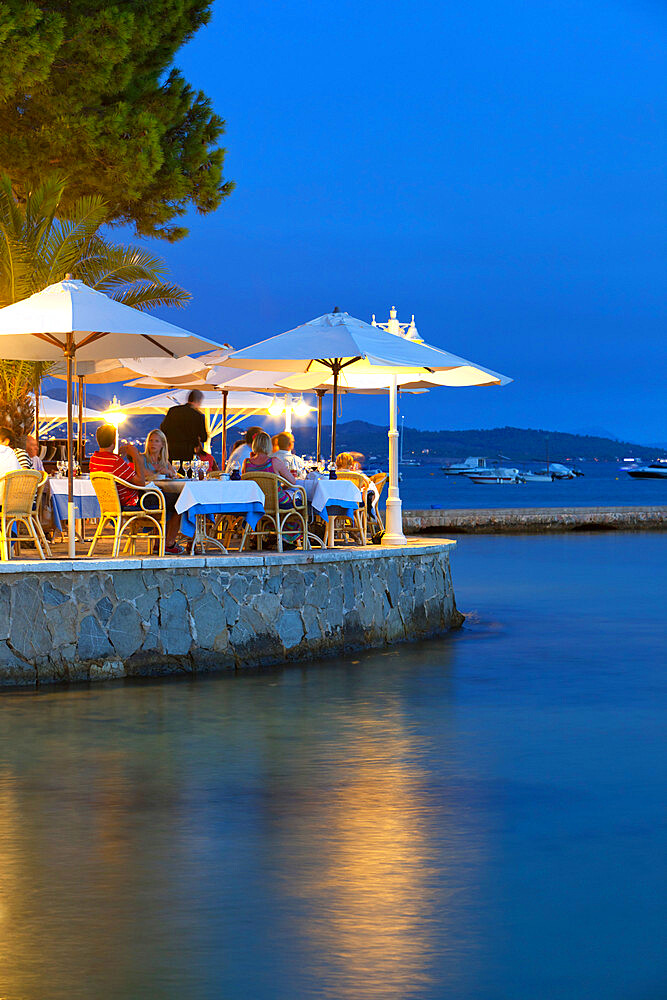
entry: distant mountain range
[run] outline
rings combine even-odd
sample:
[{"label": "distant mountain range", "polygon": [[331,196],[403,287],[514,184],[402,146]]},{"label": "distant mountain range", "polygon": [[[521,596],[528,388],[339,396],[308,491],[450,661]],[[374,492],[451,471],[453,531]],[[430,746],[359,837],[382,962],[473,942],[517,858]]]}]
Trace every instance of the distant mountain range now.
[{"label": "distant mountain range", "polygon": [[[549,430],[507,427],[489,429],[428,431],[404,427],[404,457],[418,460],[427,464],[461,459],[473,455],[496,458],[502,455],[508,462],[543,463],[548,449],[549,459],[558,462],[566,460],[597,460],[615,461],[629,456],[648,462],[667,451],[663,445],[641,445],[601,435],[585,434],[572,434]],[[337,424],[337,452],[353,450],[386,462],[388,449],[387,427],[356,420]],[[130,418],[122,425],[122,437],[144,439],[150,430],[160,424],[161,416],[144,416]],[[316,427],[295,428],[296,450],[299,454],[313,454],[316,447]],[[262,416],[250,417],[242,426],[229,429],[228,437],[229,448],[240,435],[243,427],[262,423]],[[86,401],[90,407],[104,409],[109,403],[102,398],[89,394]],[[329,451],[330,427],[325,426],[322,435],[324,455]],[[94,427],[88,425],[88,441],[94,441]],[[59,385],[55,392],[49,389],[49,394],[57,398],[61,395]],[[219,454],[220,438],[214,444],[214,451]],[[268,432],[275,433],[276,429],[272,420]]]},{"label": "distant mountain range", "polygon": [[[544,462],[548,449],[549,459],[553,461],[598,459],[612,461],[632,456],[643,461],[654,459],[661,449],[599,436],[571,434],[555,431],[509,427],[486,429],[426,431],[404,427],[404,457],[427,463],[462,459],[468,456],[503,457],[512,462]],[[386,428],[361,421],[351,421],[337,426],[337,451],[354,450],[386,459],[388,448]],[[297,451],[307,453],[314,451],[316,436],[314,427],[295,430]],[[325,442],[330,439],[330,431],[327,427],[322,435]]]}]

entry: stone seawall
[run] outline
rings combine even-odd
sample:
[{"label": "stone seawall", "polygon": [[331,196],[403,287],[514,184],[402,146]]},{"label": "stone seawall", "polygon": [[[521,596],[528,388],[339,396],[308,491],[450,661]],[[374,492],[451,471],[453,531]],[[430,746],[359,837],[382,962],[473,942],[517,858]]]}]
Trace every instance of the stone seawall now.
[{"label": "stone seawall", "polygon": [[456,609],[448,555],[455,542],[423,540],[396,549],[374,547],[277,554],[254,554],[196,558],[9,562],[0,564],[0,684],[22,685],[261,666],[308,659],[365,646],[378,646],[437,634],[459,625],[462,619]]},{"label": "stone seawall", "polygon": [[524,509],[461,509],[457,510],[437,509],[403,511],[403,528],[406,535],[430,534],[491,533],[518,533],[608,530],[667,530],[667,506],[645,507],[534,508]]}]

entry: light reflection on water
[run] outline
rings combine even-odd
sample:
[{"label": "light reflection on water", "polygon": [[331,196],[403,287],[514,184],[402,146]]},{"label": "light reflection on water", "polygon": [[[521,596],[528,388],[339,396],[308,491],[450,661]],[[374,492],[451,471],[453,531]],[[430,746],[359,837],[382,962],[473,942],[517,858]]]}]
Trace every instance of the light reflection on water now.
[{"label": "light reflection on water", "polygon": [[662,998],[667,980],[663,949],[665,908],[664,709],[664,535],[462,539],[453,567],[460,608],[473,611],[463,632],[440,641],[259,675],[3,695],[0,768],[0,996],[9,1000],[56,998],[263,998],[527,1000]]}]

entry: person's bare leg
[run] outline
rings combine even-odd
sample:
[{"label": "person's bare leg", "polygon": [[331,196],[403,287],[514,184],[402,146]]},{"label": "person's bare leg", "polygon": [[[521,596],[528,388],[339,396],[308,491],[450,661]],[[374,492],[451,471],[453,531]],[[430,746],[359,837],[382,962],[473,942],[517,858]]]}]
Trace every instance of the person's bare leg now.
[{"label": "person's bare leg", "polygon": [[174,513],[166,522],[165,542],[165,546],[169,548],[175,545],[180,526],[181,514]]}]

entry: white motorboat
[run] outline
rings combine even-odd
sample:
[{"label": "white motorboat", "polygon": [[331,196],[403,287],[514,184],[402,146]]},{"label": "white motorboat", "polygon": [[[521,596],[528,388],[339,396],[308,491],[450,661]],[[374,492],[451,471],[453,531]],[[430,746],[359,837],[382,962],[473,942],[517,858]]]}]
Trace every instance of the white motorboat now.
[{"label": "white motorboat", "polygon": [[464,475],[481,470],[492,470],[497,464],[497,459],[492,459],[485,457],[467,457],[463,463],[452,463],[440,468],[447,475]]},{"label": "white motorboat", "polygon": [[571,479],[584,475],[581,471],[559,463],[549,463],[548,467],[536,473],[542,476],[550,476],[554,479]]},{"label": "white motorboat", "polygon": [[536,473],[528,471],[521,473],[522,481],[529,482],[550,483],[554,481],[556,477],[552,472],[540,472]]},{"label": "white motorboat", "polygon": [[644,466],[638,466],[634,468],[629,468],[625,470],[630,477],[640,479],[667,479],[667,459],[659,459],[654,462]]},{"label": "white motorboat", "polygon": [[523,474],[517,468],[510,468],[498,467],[494,469],[483,469],[478,472],[470,472],[466,473],[467,478],[471,481],[476,483],[483,484],[518,483],[523,482]]}]

